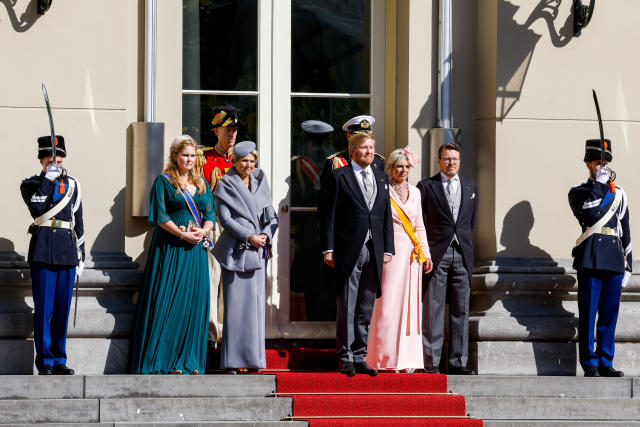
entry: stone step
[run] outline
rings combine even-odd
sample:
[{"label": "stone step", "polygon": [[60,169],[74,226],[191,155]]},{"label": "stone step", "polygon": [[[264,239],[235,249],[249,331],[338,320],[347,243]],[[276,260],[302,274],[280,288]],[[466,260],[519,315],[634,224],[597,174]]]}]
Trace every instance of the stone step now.
[{"label": "stone step", "polygon": [[114,423],[127,422],[169,422],[180,423],[192,421],[232,421],[236,420],[253,421],[276,421],[283,420],[292,415],[292,398],[251,397],[214,397],[212,398],[139,398],[117,399],[58,399],[0,400],[0,424],[23,423],[85,423],[108,422]]},{"label": "stone step", "polygon": [[503,376],[481,375],[479,376],[448,376],[447,381],[448,391],[470,397],[511,397],[544,398],[627,398],[640,397],[640,378],[625,377],[621,378],[598,378],[543,376]]},{"label": "stone step", "polygon": [[640,421],[595,421],[559,420],[543,421],[521,420],[483,420],[484,427],[636,427],[640,426]]},{"label": "stone step", "polygon": [[0,427],[10,426],[13,427],[79,427],[88,425],[99,427],[219,427],[217,426],[225,427],[229,426],[234,427],[304,427],[308,426],[308,422],[304,421],[213,421],[209,422],[158,422],[136,423],[108,423],[104,422],[92,423],[49,423],[27,424],[0,424]]},{"label": "stone step", "polygon": [[184,375],[119,375],[97,376],[16,376],[3,376],[0,382],[0,399],[94,399],[134,397],[139,398],[167,397],[176,398],[201,397],[221,397],[244,396],[263,397],[275,392],[275,375],[202,375],[198,376]]},{"label": "stone step", "polygon": [[615,421],[635,421],[640,420],[640,399],[628,399],[608,398],[604,399],[588,398],[539,398],[507,397],[502,396],[498,397],[466,397],[466,405],[467,413],[476,418],[492,420],[512,420],[516,419],[531,420],[567,420],[590,421],[604,420]]}]

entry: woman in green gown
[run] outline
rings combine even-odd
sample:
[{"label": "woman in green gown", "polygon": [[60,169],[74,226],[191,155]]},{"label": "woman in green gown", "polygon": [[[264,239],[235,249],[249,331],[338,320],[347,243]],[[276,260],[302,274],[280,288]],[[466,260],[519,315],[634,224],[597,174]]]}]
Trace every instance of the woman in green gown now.
[{"label": "woman in green gown", "polygon": [[130,349],[130,372],[144,374],[203,374],[205,369],[209,310],[209,282],[207,252],[207,237],[215,222],[215,206],[213,197],[205,180],[201,178],[195,167],[197,143],[190,137],[184,134],[172,143],[167,166],[163,174],[157,177],[151,190],[149,220],[155,227],[146,265],[143,283],[141,288],[134,331]]}]

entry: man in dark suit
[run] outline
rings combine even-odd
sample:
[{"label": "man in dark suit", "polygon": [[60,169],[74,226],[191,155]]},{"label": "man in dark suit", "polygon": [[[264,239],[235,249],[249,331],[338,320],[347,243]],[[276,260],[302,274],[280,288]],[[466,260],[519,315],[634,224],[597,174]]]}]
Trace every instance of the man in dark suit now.
[{"label": "man in dark suit", "polygon": [[351,161],[348,165],[331,171],[323,183],[319,206],[319,218],[324,262],[335,270],[335,284],[337,299],[336,337],[338,358],[341,364],[341,371],[351,377],[357,372],[374,376],[378,373],[365,363],[369,326],[376,297],[381,297],[381,280],[383,263],[389,262],[394,252],[393,231],[387,176],[380,170],[371,167],[374,157],[375,141],[372,134],[353,135],[348,142]]},{"label": "man in dark suit", "polygon": [[458,175],[461,159],[459,146],[455,144],[444,144],[439,148],[438,157],[441,172],[419,182],[418,187],[421,193],[423,212],[428,241],[434,266],[432,272],[424,277],[423,306],[423,321],[422,328],[425,371],[429,373],[438,373],[439,369],[445,330],[445,306],[447,297],[449,293],[449,374],[467,375],[476,373],[466,367],[468,358],[468,327],[469,305],[473,264],[473,248],[472,235],[477,209],[477,187],[474,182]]}]

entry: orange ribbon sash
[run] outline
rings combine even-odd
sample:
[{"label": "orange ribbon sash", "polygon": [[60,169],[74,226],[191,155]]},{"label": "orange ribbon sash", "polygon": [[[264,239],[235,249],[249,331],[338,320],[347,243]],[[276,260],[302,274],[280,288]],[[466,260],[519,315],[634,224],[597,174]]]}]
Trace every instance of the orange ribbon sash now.
[{"label": "orange ribbon sash", "polygon": [[420,244],[420,240],[418,236],[415,228],[406,214],[394,200],[390,198],[391,205],[392,205],[399,217],[405,231],[409,237],[412,242],[413,246],[413,250],[411,254],[411,259],[412,261],[417,259],[420,264],[424,263],[426,261],[426,257],[423,252]]}]

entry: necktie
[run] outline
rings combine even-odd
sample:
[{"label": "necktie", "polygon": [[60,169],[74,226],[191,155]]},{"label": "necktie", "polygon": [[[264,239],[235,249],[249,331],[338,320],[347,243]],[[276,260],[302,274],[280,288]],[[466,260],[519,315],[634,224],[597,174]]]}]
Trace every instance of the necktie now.
[{"label": "necktie", "polygon": [[362,178],[365,191],[366,195],[367,201],[371,200],[373,193],[373,189],[368,179],[368,175],[367,175],[366,171],[362,170],[361,173]]},{"label": "necktie", "polygon": [[450,179],[448,182],[448,186],[447,188],[449,193],[452,197],[456,195],[457,189],[457,183],[454,179]]}]

